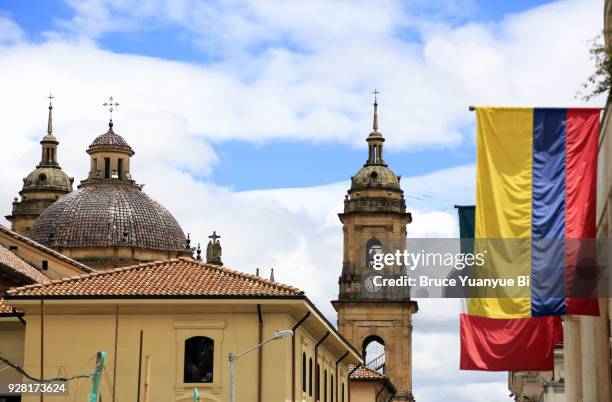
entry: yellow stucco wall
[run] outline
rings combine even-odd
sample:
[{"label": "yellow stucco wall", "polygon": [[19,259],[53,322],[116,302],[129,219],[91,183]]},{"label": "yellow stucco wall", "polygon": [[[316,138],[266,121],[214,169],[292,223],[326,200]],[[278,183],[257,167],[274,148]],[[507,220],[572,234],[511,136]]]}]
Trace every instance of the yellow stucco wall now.
[{"label": "yellow stucco wall", "polygon": [[[119,307],[117,352],[115,356],[115,305],[102,301],[91,300],[80,304],[67,301],[45,302],[44,329],[44,377],[61,373],[68,376],[93,372],[96,352],[103,350],[108,353],[106,369],[102,377],[102,401],[112,401],[111,389],[116,364],[116,401],[137,401],[140,330],[143,330],[143,342],[141,380],[141,402],[192,400],[193,388],[197,385],[203,401],[228,401],[229,383],[227,356],[231,352],[241,352],[258,343],[258,320],[256,302],[193,303],[186,300],[153,302],[143,305],[132,299]],[[291,401],[291,337],[268,343],[263,350],[262,401]],[[183,384],[183,366],[184,340],[192,336],[207,336],[215,341],[213,382],[208,384]],[[318,316],[312,315],[296,332],[295,387],[297,400],[313,401],[302,390],[302,352],[313,357],[315,344],[326,332],[325,324]],[[270,305],[262,305],[263,317],[263,339],[269,339],[276,330],[291,329],[308,309],[303,301],[293,305],[278,300]],[[40,375],[40,308],[36,300],[30,305],[17,304],[26,311],[27,323],[25,335],[25,364],[36,375]],[[257,350],[236,361],[236,399],[242,402],[257,402]],[[335,369],[335,363],[348,349],[342,346],[334,334],[319,347],[319,364],[331,374]],[[54,402],[86,400],[92,382],[86,379],[71,382],[69,396],[53,397]],[[358,362],[358,356],[353,352],[338,365],[341,377],[346,377],[348,364]],[[23,401],[39,401],[39,396],[25,396]],[[0,333],[0,339],[5,339],[5,333]],[[327,401],[331,402],[329,391]]]},{"label": "yellow stucco wall", "polygon": [[[0,317],[0,354],[15,363],[21,366],[23,365],[23,355],[25,331],[24,325],[15,317]],[[5,368],[7,366],[3,363],[0,363],[0,367],[4,368],[0,371],[0,383],[12,383],[17,382],[21,379],[21,375],[11,368]]]}]

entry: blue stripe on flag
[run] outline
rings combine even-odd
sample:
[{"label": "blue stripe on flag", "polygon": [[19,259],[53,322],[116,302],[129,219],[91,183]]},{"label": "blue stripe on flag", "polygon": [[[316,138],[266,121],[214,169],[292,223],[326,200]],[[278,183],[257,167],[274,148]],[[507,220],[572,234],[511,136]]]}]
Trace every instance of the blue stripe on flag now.
[{"label": "blue stripe on flag", "polygon": [[565,223],[566,155],[565,151],[566,137],[566,109],[534,109],[532,197],[532,261],[531,284],[531,308],[532,316],[560,315],[565,313],[564,274],[564,251]]}]

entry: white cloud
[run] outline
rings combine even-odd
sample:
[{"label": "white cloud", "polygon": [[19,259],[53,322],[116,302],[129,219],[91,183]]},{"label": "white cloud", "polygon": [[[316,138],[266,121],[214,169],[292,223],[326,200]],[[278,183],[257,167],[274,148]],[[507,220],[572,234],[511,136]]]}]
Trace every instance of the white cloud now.
[{"label": "white cloud", "polygon": [[[32,109],[32,102],[50,87],[58,91],[58,110],[65,110],[64,119],[101,119],[98,106],[102,95],[111,92],[123,103],[117,117],[119,125],[133,113],[151,113],[150,122],[168,112],[184,120],[188,134],[215,140],[235,138],[261,143],[276,138],[316,141],[339,141],[360,147],[371,123],[369,92],[374,85],[382,89],[380,115],[382,131],[396,149],[454,145],[471,140],[460,133],[474,121],[467,104],[573,105],[580,103],[572,97],[592,70],[586,42],[601,30],[602,1],[559,1],[491,23],[468,23],[453,27],[425,19],[416,20],[399,2],[299,2],[274,1],[268,2],[218,1],[141,2],[108,0],[91,0],[83,2],[70,2],[76,13],[73,19],[63,21],[47,43],[1,47],[0,86],[20,89],[18,96],[0,102],[15,111],[10,120],[22,122]],[[106,32],[155,30],[161,26],[188,32],[187,36],[214,47],[206,53],[213,61],[200,65],[125,54],[115,54],[97,48],[94,41]],[[397,32],[407,32],[414,37],[422,36],[422,41],[399,39]]]},{"label": "white cloud", "polygon": [[0,45],[5,45],[7,44],[12,45],[22,41],[25,35],[22,29],[11,19],[3,14],[0,9]]}]

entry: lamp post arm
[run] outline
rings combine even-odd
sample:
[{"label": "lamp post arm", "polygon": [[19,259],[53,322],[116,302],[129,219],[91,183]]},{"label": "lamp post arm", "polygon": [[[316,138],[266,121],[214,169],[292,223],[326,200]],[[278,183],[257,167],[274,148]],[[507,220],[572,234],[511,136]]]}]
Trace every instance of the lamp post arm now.
[{"label": "lamp post arm", "polygon": [[232,359],[235,360],[249,353],[254,350],[255,350],[272,341],[276,339],[277,338],[271,338],[259,344],[254,346],[247,350],[239,354],[233,356]]}]

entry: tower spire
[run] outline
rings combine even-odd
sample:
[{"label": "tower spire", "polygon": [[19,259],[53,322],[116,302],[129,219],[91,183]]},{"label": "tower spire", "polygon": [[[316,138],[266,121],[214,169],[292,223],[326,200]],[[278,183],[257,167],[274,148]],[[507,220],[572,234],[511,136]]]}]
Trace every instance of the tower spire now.
[{"label": "tower spire", "polygon": [[49,111],[48,118],[48,125],[47,132],[50,136],[52,133],[52,111],[53,107],[52,103],[52,99],[54,99],[53,94],[52,96],[51,91],[48,97],[49,101],[49,105],[48,107]]},{"label": "tower spire", "polygon": [[371,93],[373,93],[375,97],[374,102],[374,107],[373,126],[373,131],[378,131],[378,116],[377,109],[378,105],[377,100],[377,96],[380,92],[376,89]]}]

